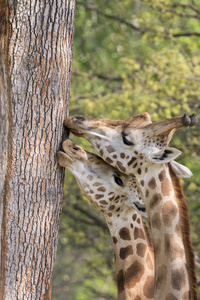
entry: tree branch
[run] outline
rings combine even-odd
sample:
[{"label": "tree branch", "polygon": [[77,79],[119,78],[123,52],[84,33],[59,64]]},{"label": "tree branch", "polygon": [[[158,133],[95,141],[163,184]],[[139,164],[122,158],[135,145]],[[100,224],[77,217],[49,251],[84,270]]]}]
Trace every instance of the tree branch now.
[{"label": "tree branch", "polygon": [[[131,22],[127,21],[126,20],[116,16],[104,13],[102,11],[95,7],[96,6],[86,4],[80,1],[77,1],[76,3],[83,6],[87,9],[92,11],[96,11],[98,14],[111,19],[127,25],[129,27],[143,34],[147,32],[150,32],[150,30],[145,29],[145,30],[136,25]],[[176,38],[183,37],[196,36],[200,36],[200,33],[196,32],[184,32],[182,33],[172,34],[172,36]],[[197,6],[189,5],[182,5],[182,7],[191,7],[196,8],[197,11],[199,9],[195,7]],[[188,17],[190,15],[190,17],[200,18],[200,16],[196,15],[193,15],[187,14]],[[109,80],[105,78],[107,77],[105,76],[104,76],[100,79]],[[185,13],[179,13],[183,16],[187,16],[186,15],[182,15]],[[179,14],[178,12],[174,12],[174,13]],[[120,81],[121,81],[121,79],[117,80]],[[177,5],[178,7],[178,4]],[[98,75],[97,76],[98,78]]]},{"label": "tree branch", "polygon": [[171,5],[173,6],[171,7],[178,8],[176,7],[188,8],[198,13],[200,13],[200,8],[195,5],[189,4],[182,4],[176,3]]},{"label": "tree branch", "polygon": [[184,12],[178,12],[174,10],[172,10],[170,9],[165,11],[170,12],[178,16],[182,17],[193,18],[200,19],[200,15],[199,14],[195,14]]},{"label": "tree branch", "polygon": [[96,225],[103,228],[105,231],[105,229],[107,230],[108,228],[105,222],[104,222],[100,219],[94,214],[91,211],[87,210],[86,210],[78,205],[79,204],[74,204],[73,207],[77,210],[78,210],[82,213],[86,215],[88,217],[95,222],[95,226]]},{"label": "tree branch", "polygon": [[124,80],[122,77],[118,76],[108,76],[103,74],[99,74],[93,73],[93,74],[82,72],[76,71],[71,72],[73,73],[73,75],[86,77],[90,78],[94,78],[96,77],[103,80],[112,81],[120,81],[120,82]]},{"label": "tree branch", "polygon": [[96,11],[98,14],[110,19],[114,20],[112,21],[117,21],[128,26],[133,29],[141,33],[142,34],[143,34],[147,31],[146,30],[142,30],[139,26],[134,24],[131,22],[125,20],[117,16],[112,15],[108,14],[105,13],[100,10],[94,6],[92,5],[90,5],[80,1],[76,1],[76,4],[84,6],[85,8],[92,11]]},{"label": "tree branch", "polygon": [[185,37],[196,36],[200,36],[200,31],[199,33],[197,32],[187,32],[183,33],[185,32],[182,33],[172,34],[173,37]]},{"label": "tree branch", "polygon": [[97,290],[90,286],[88,287],[87,287],[91,292],[95,294],[97,298],[96,299],[102,298],[110,300],[113,300],[117,298],[115,297],[114,297],[111,295],[101,292],[97,291]]}]

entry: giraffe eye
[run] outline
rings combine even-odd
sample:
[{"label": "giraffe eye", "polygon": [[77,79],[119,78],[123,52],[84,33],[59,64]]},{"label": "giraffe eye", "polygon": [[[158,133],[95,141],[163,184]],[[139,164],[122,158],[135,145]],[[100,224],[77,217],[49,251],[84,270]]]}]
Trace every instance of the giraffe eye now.
[{"label": "giraffe eye", "polygon": [[114,179],[116,184],[120,186],[123,186],[124,185],[122,179],[119,177],[115,175],[114,174]]},{"label": "giraffe eye", "polygon": [[129,146],[133,146],[134,144],[130,141],[128,136],[122,135],[122,137],[124,144],[128,145]]},{"label": "giraffe eye", "polygon": [[80,148],[75,146],[74,145],[73,150],[80,150]]}]

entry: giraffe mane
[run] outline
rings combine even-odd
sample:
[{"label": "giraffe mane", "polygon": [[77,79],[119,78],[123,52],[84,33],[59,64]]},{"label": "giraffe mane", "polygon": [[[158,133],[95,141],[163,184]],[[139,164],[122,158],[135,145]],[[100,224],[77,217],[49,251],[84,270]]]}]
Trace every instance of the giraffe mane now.
[{"label": "giraffe mane", "polygon": [[190,228],[189,213],[188,208],[183,192],[182,186],[180,180],[176,175],[173,170],[171,166],[169,166],[170,175],[172,180],[173,186],[174,188],[176,201],[178,205],[180,213],[180,224],[183,241],[184,246],[185,248],[186,260],[188,269],[189,279],[190,291],[191,295],[191,299],[197,299],[197,281],[195,273],[195,269],[194,252],[191,240],[190,233]]}]

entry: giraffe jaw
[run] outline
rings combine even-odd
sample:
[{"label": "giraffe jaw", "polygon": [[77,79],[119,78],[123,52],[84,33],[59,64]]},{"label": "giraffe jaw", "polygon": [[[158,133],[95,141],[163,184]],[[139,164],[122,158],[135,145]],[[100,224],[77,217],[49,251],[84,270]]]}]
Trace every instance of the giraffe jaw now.
[{"label": "giraffe jaw", "polygon": [[69,167],[73,164],[73,160],[65,153],[61,151],[60,150],[57,154],[58,162],[60,166],[68,168]]}]

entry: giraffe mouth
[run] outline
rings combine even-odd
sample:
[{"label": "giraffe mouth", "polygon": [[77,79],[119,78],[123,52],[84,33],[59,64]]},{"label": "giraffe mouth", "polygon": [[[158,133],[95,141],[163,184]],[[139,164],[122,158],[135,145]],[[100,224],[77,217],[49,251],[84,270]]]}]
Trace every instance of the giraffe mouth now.
[{"label": "giraffe mouth", "polygon": [[66,152],[60,151],[57,153],[57,157],[59,165],[63,167],[70,167],[73,163],[73,161],[70,156],[65,153]]},{"label": "giraffe mouth", "polygon": [[57,155],[58,159],[58,163],[62,166],[64,167],[68,167],[72,165],[75,161],[76,160],[81,158],[81,152],[80,154],[81,149],[79,146],[75,145],[72,141],[68,139],[64,139],[63,143],[62,144],[62,148],[63,150],[58,152]]},{"label": "giraffe mouth", "polygon": [[72,134],[73,134],[78,137],[85,137],[87,139],[91,137],[94,138],[94,137],[99,138],[106,140],[110,140],[110,138],[105,135],[105,134],[97,132],[93,130],[87,130],[79,129],[75,128],[71,129],[68,128]]}]

